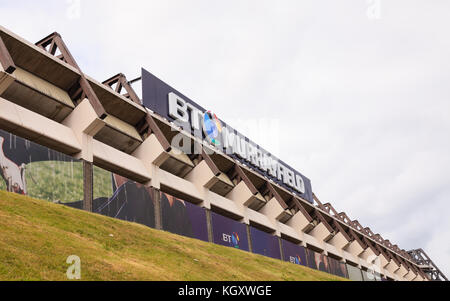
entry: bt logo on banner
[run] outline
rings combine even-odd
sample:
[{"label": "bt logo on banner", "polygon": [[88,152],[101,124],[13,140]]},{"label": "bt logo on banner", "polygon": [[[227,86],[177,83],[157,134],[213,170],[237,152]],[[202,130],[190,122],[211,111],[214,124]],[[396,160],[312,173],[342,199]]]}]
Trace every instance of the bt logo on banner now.
[{"label": "bt logo on banner", "polygon": [[239,242],[240,240],[238,234],[235,232],[234,231],[231,235],[224,233],[223,232],[222,239],[223,241],[228,243],[232,244],[233,247],[238,248],[239,248]]},{"label": "bt logo on banner", "polygon": [[292,256],[290,256],[290,262],[292,263],[301,265],[302,264],[302,260],[301,259],[298,255],[294,257]]}]

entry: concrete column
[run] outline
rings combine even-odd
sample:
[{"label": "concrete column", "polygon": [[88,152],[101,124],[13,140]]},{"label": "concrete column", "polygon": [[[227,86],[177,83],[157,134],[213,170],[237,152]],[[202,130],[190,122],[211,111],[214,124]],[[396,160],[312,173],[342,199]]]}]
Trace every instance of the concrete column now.
[{"label": "concrete column", "polygon": [[211,210],[206,208],[205,207],[206,217],[206,221],[208,237],[208,241],[212,243],[213,243],[213,229],[212,225]]},{"label": "concrete column", "polygon": [[83,162],[83,179],[84,191],[83,206],[83,210],[85,210],[91,212],[93,211],[93,163],[84,160],[80,160]]},{"label": "concrete column", "polygon": [[249,252],[253,253],[252,241],[251,236],[250,225],[246,224],[247,235],[248,237],[249,248]]},{"label": "concrete column", "polygon": [[161,200],[160,194],[160,190],[157,189],[152,187],[152,195],[154,202],[155,225],[155,228],[159,230],[161,230],[163,229],[162,224],[162,218],[161,203],[160,198]]},{"label": "concrete column", "polygon": [[281,260],[284,261],[284,254],[282,245],[282,241],[281,237],[278,237],[279,244],[280,250],[280,252]]}]

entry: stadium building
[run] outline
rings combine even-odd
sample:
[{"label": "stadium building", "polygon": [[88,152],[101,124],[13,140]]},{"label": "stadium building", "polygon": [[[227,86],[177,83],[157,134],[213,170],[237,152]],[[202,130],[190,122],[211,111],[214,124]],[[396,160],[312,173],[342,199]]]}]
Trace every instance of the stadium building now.
[{"label": "stadium building", "polygon": [[[129,81],[122,73],[100,82],[83,73],[58,33],[54,33],[34,44],[27,41],[0,26],[0,175],[0,189],[6,190],[93,212],[140,223],[155,228],[307,266],[354,280],[375,281],[402,280],[413,281],[448,280],[422,249],[406,251],[333,207],[330,203],[321,202],[314,193],[309,179],[244,136],[208,111],[144,69],[140,78]],[[132,86],[136,80],[142,80],[142,100]]]}]

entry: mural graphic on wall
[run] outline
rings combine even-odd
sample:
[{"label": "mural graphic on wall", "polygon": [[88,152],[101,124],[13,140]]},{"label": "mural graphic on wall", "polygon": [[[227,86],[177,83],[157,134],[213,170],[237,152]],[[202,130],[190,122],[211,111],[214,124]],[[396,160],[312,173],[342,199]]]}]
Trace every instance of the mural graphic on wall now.
[{"label": "mural graphic on wall", "polygon": [[307,249],[308,262],[308,266],[311,268],[319,270],[324,272],[328,272],[329,271],[329,267],[328,260],[327,256],[314,251],[313,250]]},{"label": "mural graphic on wall", "polygon": [[0,130],[0,189],[9,191],[57,203],[67,203],[77,201],[83,199],[83,172],[82,163],[76,159],[61,153],[2,130]]},{"label": "mural graphic on wall", "polygon": [[[111,181],[113,193],[109,198],[104,197],[101,196],[95,199],[93,207],[95,212],[112,217],[134,222],[139,223],[154,228],[155,226],[155,221],[154,202],[150,188],[121,176],[116,174],[111,173]],[[94,184],[96,178],[94,172]],[[97,170],[98,173],[103,171]]]},{"label": "mural graphic on wall", "polygon": [[160,191],[160,196],[162,219],[162,226],[164,230],[177,234],[199,239],[204,241],[208,241],[208,237],[206,221],[206,214],[203,208],[177,198],[169,194]]},{"label": "mural graphic on wall", "polygon": [[[111,217],[142,224],[154,228],[155,224],[154,201],[152,197],[152,193],[150,188],[122,176],[110,172],[94,165],[93,174],[94,184],[93,199],[93,212]],[[66,205],[80,209],[82,208],[82,202],[73,202]]]},{"label": "mural graphic on wall", "polygon": [[329,271],[330,273],[341,277],[348,278],[347,270],[345,264],[346,263],[340,262],[340,261],[330,257],[328,257],[329,269]]}]

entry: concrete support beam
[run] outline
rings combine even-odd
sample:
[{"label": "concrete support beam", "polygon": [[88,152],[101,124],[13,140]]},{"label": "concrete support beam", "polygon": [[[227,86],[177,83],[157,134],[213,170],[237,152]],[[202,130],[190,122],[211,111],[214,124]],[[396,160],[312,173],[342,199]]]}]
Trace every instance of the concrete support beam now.
[{"label": "concrete support beam", "polygon": [[348,252],[354,256],[359,257],[359,256],[364,250],[359,243],[355,240],[353,240],[353,241],[349,243],[345,249]]},{"label": "concrete support beam", "polygon": [[84,191],[83,206],[83,210],[85,210],[91,212],[93,211],[93,163],[85,160],[82,160],[83,165]]},{"label": "concrete support beam", "polygon": [[409,272],[407,268],[402,264],[400,264],[400,266],[398,270],[393,273],[395,274],[403,280],[405,280],[405,277],[408,272]]},{"label": "concrete support beam", "polygon": [[213,243],[213,230],[212,225],[211,210],[205,208],[206,216],[207,231],[208,235],[208,241],[212,243]]},{"label": "concrete support beam", "polygon": [[163,164],[170,156],[164,149],[154,134],[152,134],[134,151],[133,155],[140,157],[145,157],[146,164],[153,164],[159,166]]},{"label": "concrete support beam", "polygon": [[363,251],[359,256],[361,259],[369,263],[370,264],[374,262],[378,257],[369,246],[368,248]]},{"label": "concrete support beam", "polygon": [[342,249],[344,249],[349,243],[349,242],[344,236],[341,232],[339,232],[328,241],[327,242],[332,245],[339,250]]},{"label": "concrete support beam", "polygon": [[425,280],[420,274],[418,275],[417,276],[417,277],[412,280],[414,281],[424,281]]},{"label": "concrete support beam", "polygon": [[[251,221],[274,231],[277,232],[277,230],[275,226],[275,220],[269,218],[265,215],[249,208],[244,208],[244,220],[249,223]],[[276,234],[279,235],[279,233]]]},{"label": "concrete support beam", "polygon": [[277,232],[279,232],[281,236],[281,234],[282,234],[291,238],[298,241],[303,241],[303,233],[294,229],[294,228],[287,226],[287,225],[280,222],[276,222]]},{"label": "concrete support beam", "polygon": [[378,257],[379,258],[380,266],[380,267],[384,269],[389,263],[391,261],[382,254],[381,253]]},{"label": "concrete support beam", "polygon": [[205,160],[202,160],[198,165],[194,167],[192,171],[189,172],[189,174],[185,176],[185,179],[193,183],[197,186],[208,189],[212,187],[218,181],[217,177],[216,177],[208,166]]},{"label": "concrete support beam", "polygon": [[105,126],[105,122],[103,120],[99,119],[96,113],[87,99],[84,99],[73,111],[70,115],[66,117],[62,124],[72,129],[78,141],[82,148],[80,153],[75,157],[85,160],[89,162],[93,162],[93,137]]},{"label": "concrete support beam", "polygon": [[[214,205],[214,206],[222,209],[235,215],[243,218],[246,217],[245,211],[245,207],[234,202],[226,198],[214,193],[206,190],[204,195],[205,199],[209,201],[210,205]],[[247,219],[248,221],[248,216]]]},{"label": "concrete support beam", "polygon": [[406,281],[412,281],[417,277],[417,273],[416,275],[411,269],[404,277]]},{"label": "concrete support beam", "polygon": [[150,180],[151,176],[150,172],[146,169],[142,161],[134,156],[128,154],[119,150],[94,139],[93,142],[93,155],[95,164],[112,172],[119,174],[123,176],[141,183],[147,184]]},{"label": "concrete support beam", "polygon": [[281,237],[278,237],[278,239],[280,250],[280,254],[281,258],[280,258],[283,262],[284,260],[284,253],[283,248],[282,241]]},{"label": "concrete support beam", "polygon": [[9,51],[4,43],[3,39],[0,36],[0,64],[1,68],[6,70],[6,72],[11,73],[13,73],[16,68],[15,64],[9,52]]},{"label": "concrete support beam", "polygon": [[328,254],[332,254],[340,259],[344,258],[343,252],[342,249],[339,249],[328,243],[324,243],[325,249],[325,250],[327,253]]},{"label": "concrete support beam", "polygon": [[230,191],[234,186],[230,179],[228,178],[226,174],[219,172],[217,174],[212,170],[210,164],[209,166],[207,161],[211,159],[207,156],[208,160],[203,160],[188,173],[184,178],[189,181],[195,184],[200,189],[206,188],[218,194],[223,195]]},{"label": "concrete support beam", "polygon": [[236,203],[243,206],[252,208],[254,203],[255,204],[260,204],[265,203],[265,201],[261,195],[260,193],[254,194],[251,191],[244,181],[240,181],[226,196],[226,198],[230,199]]},{"label": "concrete support beam", "polygon": [[307,219],[300,210],[285,224],[293,228],[298,231],[305,232],[310,231],[314,226],[314,224]]},{"label": "concrete support beam", "polygon": [[81,151],[81,147],[74,133],[70,128],[36,113],[15,104],[5,99],[0,98],[0,126],[4,129],[12,133],[24,138],[70,155],[75,154]]},{"label": "concrete support beam", "polygon": [[246,225],[246,229],[248,238],[249,248],[249,252],[253,253],[253,246],[252,246],[253,244],[251,234],[250,227],[247,223]]},{"label": "concrete support beam", "polygon": [[310,235],[305,233],[303,237],[303,241],[308,245],[310,245],[322,251],[322,252],[326,250],[325,245],[325,244],[323,241],[319,240],[314,237]]},{"label": "concrete support beam", "polygon": [[316,238],[317,240],[322,241],[326,241],[332,238],[333,236],[333,235],[321,221],[320,223],[315,226],[308,234]]},{"label": "concrete support beam", "polygon": [[394,260],[392,260],[385,266],[385,270],[386,270],[392,274],[396,274],[395,273],[400,267],[396,264]]},{"label": "concrete support beam", "polygon": [[5,72],[4,71],[1,65],[0,66],[0,95],[5,91],[6,91],[9,86],[13,83],[15,79],[12,76]]},{"label": "concrete support beam", "polygon": [[154,202],[155,225],[155,228],[159,230],[163,230],[162,219],[161,201],[161,197],[160,190],[152,187],[151,189]]},{"label": "concrete support beam", "polygon": [[268,201],[264,207],[259,210],[259,212],[263,214],[272,219],[274,219],[278,221],[284,217],[286,211],[282,207],[275,197],[273,197]]}]

